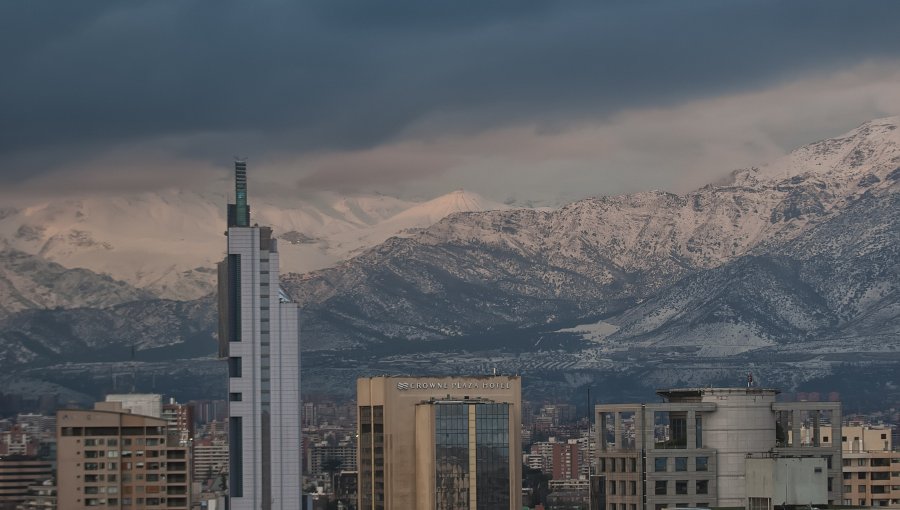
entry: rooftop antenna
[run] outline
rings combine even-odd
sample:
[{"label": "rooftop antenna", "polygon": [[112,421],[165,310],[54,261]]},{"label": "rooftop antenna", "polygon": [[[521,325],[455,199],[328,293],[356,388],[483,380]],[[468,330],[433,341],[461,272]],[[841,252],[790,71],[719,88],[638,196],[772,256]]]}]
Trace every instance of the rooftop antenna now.
[{"label": "rooftop antenna", "polygon": [[753,386],[753,377],[752,372],[748,372],[747,375],[747,387],[750,388]]}]

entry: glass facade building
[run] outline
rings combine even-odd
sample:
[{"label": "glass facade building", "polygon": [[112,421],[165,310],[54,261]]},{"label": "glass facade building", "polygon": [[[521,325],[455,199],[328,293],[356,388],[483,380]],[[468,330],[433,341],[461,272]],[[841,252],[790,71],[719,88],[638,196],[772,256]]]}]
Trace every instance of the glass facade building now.
[{"label": "glass facade building", "polygon": [[368,510],[397,509],[474,510],[521,509],[521,459],[520,422],[521,407],[519,377],[467,378],[453,382],[436,378],[422,378],[410,383],[402,378],[372,378],[358,380],[359,444],[359,508]]},{"label": "glass facade building", "polygon": [[490,510],[510,507],[510,404],[476,400],[452,401],[436,400],[418,405],[432,408],[434,427],[435,510]]}]

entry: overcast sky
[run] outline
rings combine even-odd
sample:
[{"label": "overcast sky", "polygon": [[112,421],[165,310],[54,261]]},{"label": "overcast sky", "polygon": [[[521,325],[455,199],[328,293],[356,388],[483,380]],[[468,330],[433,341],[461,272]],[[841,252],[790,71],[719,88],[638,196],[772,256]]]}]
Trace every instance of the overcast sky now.
[{"label": "overcast sky", "polygon": [[303,194],[322,190],[427,197],[464,187],[498,200],[556,203],[586,196],[656,189],[686,192],[737,168],[770,161],[795,146],[843,132],[870,118],[900,114],[900,3],[896,1],[563,1],[269,1],[98,1],[0,1],[0,152],[5,191],[20,196],[73,194],[82,189],[117,192],[180,186],[201,190],[228,177],[231,157],[248,156],[259,186],[271,193]]}]

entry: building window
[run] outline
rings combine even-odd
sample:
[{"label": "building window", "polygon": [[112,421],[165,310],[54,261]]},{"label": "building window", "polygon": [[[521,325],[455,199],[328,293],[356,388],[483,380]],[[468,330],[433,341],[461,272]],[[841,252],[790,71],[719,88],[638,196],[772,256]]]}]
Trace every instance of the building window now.
[{"label": "building window", "polygon": [[636,458],[631,458],[629,459],[630,467],[630,471],[633,472],[637,472]]},{"label": "building window", "polygon": [[708,494],[708,487],[709,483],[708,480],[696,480],[695,493],[698,494]]},{"label": "building window", "polygon": [[688,484],[687,480],[677,480],[675,483],[675,491],[676,495],[687,495],[687,490]]},{"label": "building window", "polygon": [[695,471],[701,471],[703,472],[708,471],[708,457],[703,456],[701,457],[695,457]]},{"label": "building window", "polygon": [[675,471],[687,471],[687,464],[688,458],[686,457],[675,457]]},{"label": "building window", "polygon": [[702,423],[702,419],[699,415],[695,417],[695,448],[702,448],[703,446]]},{"label": "building window", "polygon": [[[768,510],[771,506],[771,498],[750,497],[748,500],[748,510]],[[698,503],[698,507],[700,506]]]},{"label": "building window", "polygon": [[229,401],[234,402],[238,402],[242,401],[242,393],[238,392],[231,392],[233,393],[229,393]]},{"label": "building window", "polygon": [[654,471],[659,472],[667,472],[667,457],[658,457],[654,459]]},{"label": "building window", "polygon": [[655,495],[667,495],[667,481],[663,480],[657,480],[655,483]]},{"label": "building window", "polygon": [[610,481],[609,484],[609,494],[612,495],[616,495],[616,481]]},{"label": "building window", "polygon": [[241,357],[229,357],[228,362],[229,377],[234,378],[238,378],[242,377],[242,361]]},{"label": "building window", "polygon": [[630,481],[630,495],[637,495],[637,485],[636,481]]},{"label": "building window", "polygon": [[683,449],[687,448],[687,432],[686,434],[687,423],[686,412],[682,411],[654,411],[654,446],[658,449]]}]

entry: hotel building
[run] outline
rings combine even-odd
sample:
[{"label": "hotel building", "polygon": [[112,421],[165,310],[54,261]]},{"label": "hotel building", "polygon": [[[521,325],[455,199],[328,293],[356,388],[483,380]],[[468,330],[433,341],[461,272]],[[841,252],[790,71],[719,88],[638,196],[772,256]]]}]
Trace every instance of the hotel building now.
[{"label": "hotel building", "polygon": [[598,440],[598,472],[604,485],[605,510],[657,510],[676,507],[741,507],[756,510],[770,510],[778,505],[837,504],[841,502],[841,450],[836,438],[840,437],[841,403],[799,402],[776,402],[776,389],[744,388],[690,388],[659,391],[662,402],[595,406]]},{"label": "hotel building", "polygon": [[429,509],[442,510],[521,509],[521,378],[509,376],[459,378],[407,377],[376,377],[359,379],[357,383],[358,424],[359,510],[406,510]]},{"label": "hotel building", "polygon": [[247,193],[246,162],[235,161],[235,204],[228,204],[227,257],[218,265],[219,355],[228,360],[229,386],[228,432],[229,436],[229,498],[231,510],[275,510],[298,509],[301,504],[301,485],[299,309],[279,287],[279,252],[271,228],[251,224]]}]

